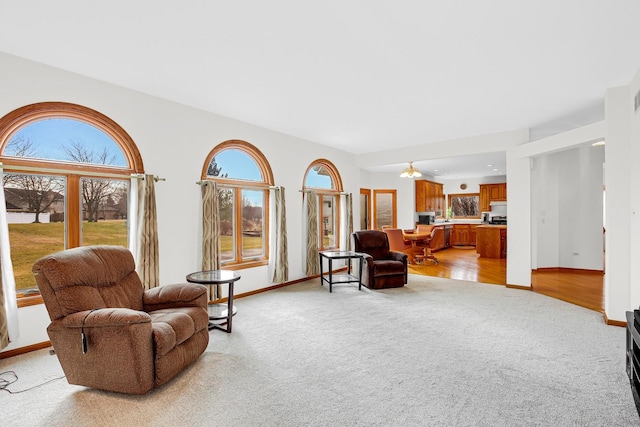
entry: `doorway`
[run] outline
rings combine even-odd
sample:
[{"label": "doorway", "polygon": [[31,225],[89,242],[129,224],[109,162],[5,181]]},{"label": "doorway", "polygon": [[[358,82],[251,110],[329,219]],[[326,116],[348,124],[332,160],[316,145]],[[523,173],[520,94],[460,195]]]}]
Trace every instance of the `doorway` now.
[{"label": "doorway", "polygon": [[363,230],[370,229],[371,223],[371,190],[362,188],[360,190],[360,229]]}]

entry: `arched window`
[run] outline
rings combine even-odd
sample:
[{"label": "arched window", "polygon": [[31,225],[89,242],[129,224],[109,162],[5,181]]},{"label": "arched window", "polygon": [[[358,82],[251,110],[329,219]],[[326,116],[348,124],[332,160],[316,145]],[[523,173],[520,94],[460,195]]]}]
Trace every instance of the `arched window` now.
[{"label": "arched window", "polygon": [[143,172],[142,160],[134,143],[128,134],[112,120],[98,112],[79,105],[55,102],[28,105],[13,111],[0,119],[0,158],[3,170],[3,184],[6,202],[12,260],[18,295],[25,296],[38,291],[30,268],[34,261],[43,256],[63,249],[92,244],[110,244],[128,246],[128,229],[127,223],[130,174]]},{"label": "arched window", "polygon": [[340,194],[342,191],[342,182],[339,174],[336,168],[329,160],[323,159],[318,159],[311,163],[305,174],[304,183],[304,190],[315,189],[318,199],[318,225],[320,250],[334,249],[339,246],[340,212]]},{"label": "arched window", "polygon": [[205,161],[202,176],[202,180],[211,180],[217,183],[220,216],[219,220],[221,239],[220,243],[221,263],[227,268],[241,268],[266,264],[268,260],[268,225],[269,187],[273,185],[273,175],[266,159],[260,151],[248,142],[237,140],[229,140],[218,145],[210,152]]}]

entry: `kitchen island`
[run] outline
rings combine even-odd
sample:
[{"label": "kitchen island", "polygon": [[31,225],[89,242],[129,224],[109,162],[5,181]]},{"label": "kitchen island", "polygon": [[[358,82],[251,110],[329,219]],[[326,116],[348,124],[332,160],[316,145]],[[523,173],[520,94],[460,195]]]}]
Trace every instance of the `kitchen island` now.
[{"label": "kitchen island", "polygon": [[493,258],[506,258],[507,248],[507,225],[496,225],[484,224],[476,226],[476,250],[480,257]]}]

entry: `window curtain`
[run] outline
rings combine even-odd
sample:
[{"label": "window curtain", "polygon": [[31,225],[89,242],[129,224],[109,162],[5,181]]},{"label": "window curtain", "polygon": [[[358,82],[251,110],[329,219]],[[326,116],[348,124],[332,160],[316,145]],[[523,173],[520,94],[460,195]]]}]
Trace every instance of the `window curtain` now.
[{"label": "window curtain", "polygon": [[0,290],[0,350],[6,347],[10,341],[18,338],[19,333],[17,300],[15,280],[13,270],[10,254],[9,235],[4,188],[2,186],[0,193],[0,279],[1,283]]},{"label": "window curtain", "polygon": [[314,190],[310,190],[304,193],[306,197],[307,231],[306,260],[306,275],[311,276],[319,274],[319,260],[318,249],[319,245],[318,228],[318,216],[317,195]]},{"label": "window curtain", "polygon": [[[203,226],[202,231],[202,271],[212,270],[216,270],[220,268],[220,252],[219,248],[220,234],[218,217],[219,213],[218,192],[216,183],[211,181],[205,181],[201,183],[202,207],[202,221]],[[212,288],[215,295],[209,295],[210,300],[214,300],[221,297],[221,285],[209,286],[210,292]]]},{"label": "window curtain", "polygon": [[153,175],[146,174],[144,178],[138,181],[138,218],[139,234],[138,232],[137,271],[145,289],[150,289],[159,285],[159,250],[157,228],[157,216],[155,194],[155,180]]},{"label": "window curtain", "polygon": [[345,194],[346,216],[345,226],[346,234],[346,243],[345,247],[347,251],[352,250],[352,240],[351,236],[353,232],[353,208],[352,201],[353,197],[352,193]]},{"label": "window curtain", "polygon": [[287,243],[286,220],[285,191],[285,187],[276,187],[273,189],[274,193],[275,215],[272,222],[275,224],[274,241],[274,245],[275,251],[273,255],[273,264],[274,268],[272,278],[272,282],[277,283],[282,283],[288,280],[288,252]]}]

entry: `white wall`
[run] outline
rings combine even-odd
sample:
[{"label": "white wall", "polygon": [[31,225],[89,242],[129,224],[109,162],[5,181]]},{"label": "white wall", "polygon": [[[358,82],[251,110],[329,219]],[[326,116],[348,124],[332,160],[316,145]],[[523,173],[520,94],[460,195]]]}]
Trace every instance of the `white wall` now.
[{"label": "white wall", "polygon": [[[160,254],[160,278],[162,284],[184,282],[188,273],[199,270],[200,262],[200,187],[194,183],[199,180],[205,158],[214,146],[228,139],[239,139],[247,141],[259,148],[270,162],[276,184],[286,187],[287,232],[289,239],[289,280],[304,278],[301,211],[302,197],[300,192],[306,167],[319,157],[331,160],[340,172],[345,191],[358,195],[360,186],[360,171],[354,167],[355,157],[351,154],[273,131],[185,106],[4,54],[0,54],[0,117],[27,104],[48,101],[57,101],[75,103],[97,110],[114,120],[130,134],[141,153],[146,172],[167,179],[156,184]],[[46,340],[42,333],[49,322],[44,305],[20,309],[20,338],[12,342],[6,350],[23,347]],[[241,270],[242,278],[237,284],[236,293],[242,293],[266,287],[271,285],[267,266]],[[404,201],[410,198],[409,190],[398,192]],[[354,202],[354,218],[359,217],[359,206]]]},{"label": "white wall", "polygon": [[[630,199],[632,218],[628,235],[636,237],[630,239],[630,275],[632,280],[628,295],[620,294],[621,299],[627,297],[629,302],[628,309],[636,309],[640,307],[640,262],[640,239],[636,238],[640,235],[640,170],[638,166],[638,159],[640,159],[640,109],[637,111],[630,112],[630,158],[631,164],[629,180],[631,184],[629,201]],[[640,90],[640,71],[639,69],[629,86],[629,105],[634,105],[633,100],[635,96]],[[607,167],[605,174],[609,173]]]},{"label": "white wall", "polygon": [[631,138],[631,111],[633,104],[630,97],[629,88],[625,87],[608,89],[605,98],[606,136],[605,158],[606,166],[605,180],[606,192],[606,208],[605,289],[605,312],[610,319],[625,321],[625,310],[631,309],[630,290],[632,286],[636,287],[640,277],[634,263],[639,264],[634,259],[638,253],[637,238],[633,238],[631,223],[637,221],[630,205],[640,192],[640,183],[634,171],[637,167],[636,162],[632,157],[632,148],[634,144]]},{"label": "white wall", "polygon": [[559,170],[558,157],[553,155],[544,155],[532,158],[532,184],[531,188],[532,212],[532,262],[532,268],[559,267],[559,235],[560,231],[559,194],[559,189],[557,177]]},{"label": "white wall", "polygon": [[532,181],[532,229],[537,248],[532,261],[532,268],[559,267],[595,270],[602,270],[603,266],[602,214],[603,208],[602,198],[604,147],[593,147],[587,145],[533,158]]},{"label": "white wall", "polygon": [[[395,189],[397,198],[397,227],[405,229],[414,228],[415,196],[415,184],[414,179],[408,178],[400,178],[400,171],[397,173],[368,173],[361,175],[367,177],[365,182],[362,183],[362,187],[374,190]],[[374,203],[373,194],[372,196],[372,204]],[[359,224],[359,216],[353,218],[358,218],[358,226]]]}]

